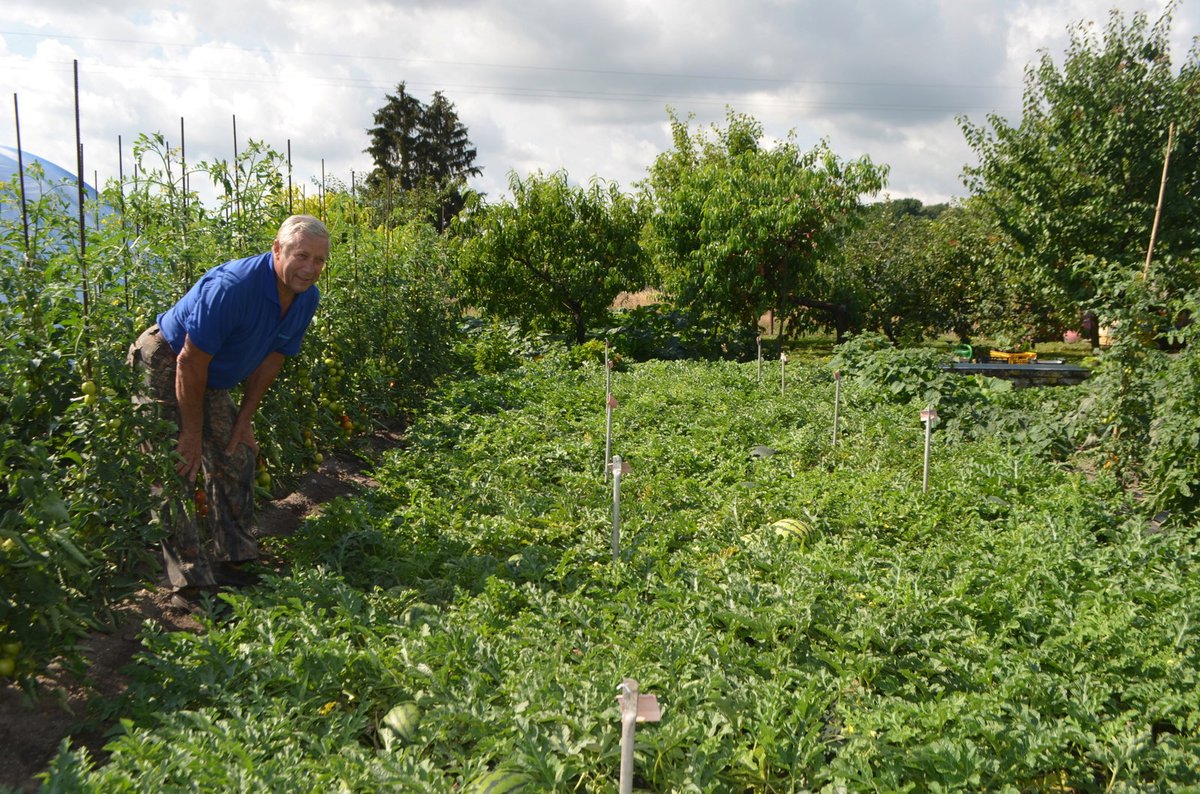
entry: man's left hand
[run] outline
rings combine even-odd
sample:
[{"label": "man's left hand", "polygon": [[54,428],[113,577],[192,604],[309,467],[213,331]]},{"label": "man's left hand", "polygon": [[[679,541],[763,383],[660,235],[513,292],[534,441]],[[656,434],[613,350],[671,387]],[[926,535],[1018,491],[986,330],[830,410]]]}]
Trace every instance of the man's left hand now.
[{"label": "man's left hand", "polygon": [[226,456],[232,456],[236,451],[238,445],[243,444],[248,447],[257,459],[259,447],[255,438],[252,423],[237,421],[234,425],[228,445],[225,450]]}]

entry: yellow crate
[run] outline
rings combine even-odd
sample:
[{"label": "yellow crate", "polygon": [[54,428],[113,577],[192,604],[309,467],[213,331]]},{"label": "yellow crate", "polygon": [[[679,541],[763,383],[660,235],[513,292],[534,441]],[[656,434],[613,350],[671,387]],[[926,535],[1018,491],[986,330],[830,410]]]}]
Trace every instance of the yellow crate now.
[{"label": "yellow crate", "polygon": [[989,358],[993,361],[1011,364],[1027,364],[1036,361],[1036,352],[1021,352],[1017,353],[994,350],[989,350]]}]

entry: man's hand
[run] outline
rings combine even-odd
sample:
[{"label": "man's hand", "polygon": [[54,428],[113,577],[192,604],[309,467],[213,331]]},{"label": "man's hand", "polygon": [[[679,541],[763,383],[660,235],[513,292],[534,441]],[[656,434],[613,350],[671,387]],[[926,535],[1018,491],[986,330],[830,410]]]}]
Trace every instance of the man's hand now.
[{"label": "man's hand", "polygon": [[176,451],[181,459],[176,462],[176,471],[179,476],[188,482],[194,482],[201,467],[202,449],[202,438],[196,434],[181,433],[177,443]]},{"label": "man's hand", "polygon": [[176,472],[188,482],[194,482],[201,467],[203,426],[204,422],[203,411],[204,396],[207,383],[208,367],[212,357],[193,344],[190,337],[185,337],[184,347],[177,359],[176,384],[176,396],[180,413],[180,432],[176,450],[182,459],[176,463]]},{"label": "man's hand", "polygon": [[225,451],[226,456],[232,456],[236,451],[238,445],[243,444],[248,447],[256,459],[259,451],[259,447],[254,436],[253,427],[250,421],[244,421],[240,418],[234,423],[230,439]]}]

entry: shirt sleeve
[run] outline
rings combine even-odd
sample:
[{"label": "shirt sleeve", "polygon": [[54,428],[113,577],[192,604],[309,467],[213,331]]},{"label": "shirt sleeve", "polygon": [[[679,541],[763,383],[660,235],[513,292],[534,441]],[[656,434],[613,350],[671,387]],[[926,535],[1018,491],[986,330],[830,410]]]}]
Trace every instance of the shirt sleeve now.
[{"label": "shirt sleeve", "polygon": [[237,294],[223,278],[209,277],[201,279],[192,311],[185,324],[185,331],[193,343],[206,353],[213,356],[218,354],[233,331],[242,310]]}]

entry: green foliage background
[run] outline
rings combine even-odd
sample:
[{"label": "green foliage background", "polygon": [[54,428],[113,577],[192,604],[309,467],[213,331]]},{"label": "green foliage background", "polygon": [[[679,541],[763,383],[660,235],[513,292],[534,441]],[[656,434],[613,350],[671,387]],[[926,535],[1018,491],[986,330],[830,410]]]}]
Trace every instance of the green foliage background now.
[{"label": "green foliage background", "polygon": [[[612,482],[603,480],[605,371],[556,352],[506,372],[448,383],[410,429],[409,442],[374,471],[382,486],[367,497],[335,503],[295,537],[293,574],[229,599],[234,612],[202,634],[153,634],[128,696],[112,710],[125,718],[107,764],[99,768],[80,750],[61,753],[47,778],[51,790],[135,791],[154,786],[463,790],[491,770],[507,770],[537,790],[611,791],[619,764],[616,684],[631,675],[663,705],[663,722],[638,726],[638,785],[656,791],[934,790],[1175,789],[1200,784],[1198,746],[1197,529],[1193,521],[1174,521],[1158,533],[1110,469],[1091,476],[1061,465],[1052,446],[1027,445],[1010,432],[969,433],[953,428],[954,417],[1023,415],[1031,425],[1056,426],[1073,390],[997,392],[968,380],[942,396],[929,493],[921,493],[922,426],[917,414],[930,397],[923,367],[875,342],[876,352],[847,350],[841,366],[840,443],[832,447],[833,381],[829,365],[795,367],[784,395],[773,377],[760,383],[753,363],[646,362],[616,373],[614,450],[633,465],[622,479],[620,560],[611,549]],[[385,716],[405,702],[417,705],[417,727],[402,738],[385,725]],[[783,517],[803,523],[805,535],[778,535],[770,525]],[[751,455],[761,443],[776,454]]]}]

